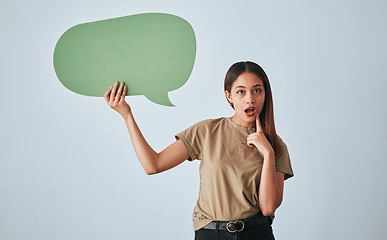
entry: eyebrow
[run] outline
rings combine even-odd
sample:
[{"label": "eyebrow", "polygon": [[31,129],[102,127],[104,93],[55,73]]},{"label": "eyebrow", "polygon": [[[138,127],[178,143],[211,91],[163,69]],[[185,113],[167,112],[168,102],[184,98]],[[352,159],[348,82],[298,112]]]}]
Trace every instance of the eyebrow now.
[{"label": "eyebrow", "polygon": [[[247,88],[244,86],[237,86],[234,88]],[[254,87],[263,86],[261,84],[257,84],[252,87]]]}]

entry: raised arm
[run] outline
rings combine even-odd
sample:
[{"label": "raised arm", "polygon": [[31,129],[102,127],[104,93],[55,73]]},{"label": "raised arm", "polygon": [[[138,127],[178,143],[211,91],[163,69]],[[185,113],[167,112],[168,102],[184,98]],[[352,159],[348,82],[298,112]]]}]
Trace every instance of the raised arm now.
[{"label": "raised arm", "polygon": [[159,173],[174,167],[178,165],[188,158],[189,156],[184,144],[181,140],[176,141],[159,153],[155,152],[149,144],[147,143],[134,119],[130,106],[126,103],[125,99],[127,88],[122,82],[119,86],[117,81],[112,88],[111,86],[105,93],[104,97],[109,106],[120,114],[124,119],[131,138],[134,149],[141,164],[145,171],[149,175]]}]

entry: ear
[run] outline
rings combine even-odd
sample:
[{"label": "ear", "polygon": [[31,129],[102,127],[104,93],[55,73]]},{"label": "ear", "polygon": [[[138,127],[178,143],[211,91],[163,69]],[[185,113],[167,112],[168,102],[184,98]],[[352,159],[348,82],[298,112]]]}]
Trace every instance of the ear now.
[{"label": "ear", "polygon": [[225,93],[226,98],[231,105],[232,103],[232,98],[230,93],[226,90]]}]

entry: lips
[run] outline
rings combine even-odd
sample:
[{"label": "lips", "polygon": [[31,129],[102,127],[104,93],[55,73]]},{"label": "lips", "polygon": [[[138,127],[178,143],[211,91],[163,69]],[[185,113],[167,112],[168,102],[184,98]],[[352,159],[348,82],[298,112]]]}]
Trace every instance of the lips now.
[{"label": "lips", "polygon": [[256,108],[252,107],[249,107],[244,110],[246,115],[249,117],[253,116],[256,111]]}]

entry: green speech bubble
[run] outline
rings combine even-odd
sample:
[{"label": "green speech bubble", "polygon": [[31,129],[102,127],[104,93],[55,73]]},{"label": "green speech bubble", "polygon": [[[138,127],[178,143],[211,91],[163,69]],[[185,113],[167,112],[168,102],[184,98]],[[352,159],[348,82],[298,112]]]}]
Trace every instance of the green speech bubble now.
[{"label": "green speech bubble", "polygon": [[107,89],[116,82],[125,82],[128,87],[127,95],[143,95],[151,101],[162,105],[173,106],[168,97],[168,92],[179,88],[185,84],[193,69],[196,53],[196,40],[192,26],[185,20],[174,15],[158,13],[147,13],[87,23],[77,25],[69,29],[61,36],[56,45],[53,58],[55,71],[58,78],[65,87],[74,92],[82,95],[102,97]]}]

